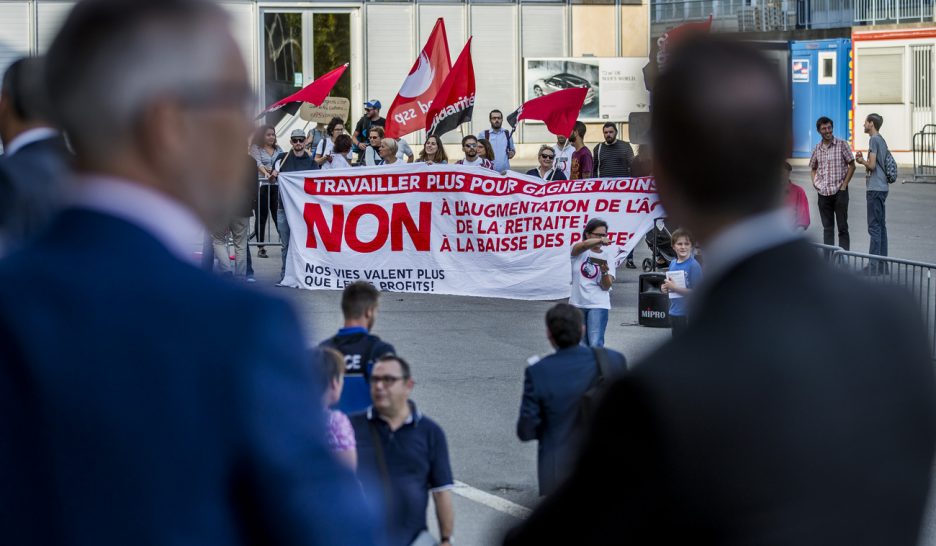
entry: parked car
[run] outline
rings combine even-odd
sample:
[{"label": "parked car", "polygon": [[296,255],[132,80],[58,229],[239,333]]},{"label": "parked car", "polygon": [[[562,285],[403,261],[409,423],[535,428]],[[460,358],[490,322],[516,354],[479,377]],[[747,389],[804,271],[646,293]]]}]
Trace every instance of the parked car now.
[{"label": "parked car", "polygon": [[533,92],[535,97],[539,97],[553,92],[557,90],[580,87],[588,88],[584,104],[590,104],[595,99],[596,93],[590,82],[582,77],[567,73],[560,73],[547,78],[543,78],[535,81],[533,85]]}]

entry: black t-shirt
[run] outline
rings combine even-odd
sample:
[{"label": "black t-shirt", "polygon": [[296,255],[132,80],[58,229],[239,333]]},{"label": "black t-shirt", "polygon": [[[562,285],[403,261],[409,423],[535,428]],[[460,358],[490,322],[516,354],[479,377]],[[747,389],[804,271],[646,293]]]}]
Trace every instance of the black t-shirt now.
[{"label": "black t-shirt", "polygon": [[359,142],[363,141],[367,142],[367,134],[370,129],[375,126],[384,127],[386,122],[385,118],[381,117],[375,120],[371,120],[365,115],[360,119],[355,127],[354,135]]}]

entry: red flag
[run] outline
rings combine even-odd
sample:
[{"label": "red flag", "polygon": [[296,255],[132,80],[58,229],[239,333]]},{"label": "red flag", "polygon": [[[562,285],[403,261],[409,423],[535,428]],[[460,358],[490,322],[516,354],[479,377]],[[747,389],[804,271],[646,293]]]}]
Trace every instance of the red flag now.
[{"label": "red flag", "polygon": [[590,88],[584,87],[577,87],[559,90],[527,101],[516,111],[508,116],[507,120],[513,127],[519,120],[526,119],[544,121],[548,130],[553,134],[567,136],[571,134]]},{"label": "red flag", "polygon": [[385,133],[387,137],[398,138],[421,129],[425,124],[425,117],[433,101],[451,69],[451,64],[443,18],[438,18],[436,23],[419,56],[412,67],[398,94],[386,114]]},{"label": "red flag", "polygon": [[299,91],[269,106],[261,112],[261,116],[268,112],[279,109],[288,104],[294,102],[305,102],[310,103],[316,106],[320,106],[348,67],[348,63],[345,64],[321,76]]},{"label": "red flag", "polygon": [[441,135],[453,129],[463,123],[471,120],[472,116],[476,90],[473,66],[470,49],[472,37],[470,37],[440,89],[426,114],[425,125],[427,134]]}]

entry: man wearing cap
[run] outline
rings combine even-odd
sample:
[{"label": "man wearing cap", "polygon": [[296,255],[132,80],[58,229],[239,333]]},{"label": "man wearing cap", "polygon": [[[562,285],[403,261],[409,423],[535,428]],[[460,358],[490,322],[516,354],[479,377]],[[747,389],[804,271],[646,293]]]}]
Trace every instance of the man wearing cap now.
[{"label": "man wearing cap", "polygon": [[352,139],[355,152],[358,154],[359,164],[362,160],[363,154],[366,150],[368,146],[368,135],[371,128],[376,126],[385,127],[386,118],[380,117],[381,104],[379,100],[371,100],[364,103],[364,110],[365,114],[359,120],[352,135]]},{"label": "man wearing cap", "polygon": [[[271,179],[276,178],[280,172],[308,171],[319,168],[313,160],[313,156],[305,147],[306,135],[302,129],[295,129],[290,134],[291,152],[283,152],[274,159]],[[282,247],[281,283],[284,276],[290,235],[290,231],[282,200],[280,198],[277,210],[277,227]]]}]

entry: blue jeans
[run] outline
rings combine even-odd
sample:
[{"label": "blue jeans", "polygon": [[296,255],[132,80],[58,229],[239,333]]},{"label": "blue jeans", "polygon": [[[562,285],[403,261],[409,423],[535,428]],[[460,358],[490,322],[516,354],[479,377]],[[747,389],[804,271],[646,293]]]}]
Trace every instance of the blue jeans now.
[{"label": "blue jeans", "polygon": [[581,309],[585,318],[585,338],[583,341],[587,347],[604,347],[604,336],[609,317],[609,309],[597,308],[594,309]]},{"label": "blue jeans", "polygon": [[885,203],[888,193],[887,191],[867,191],[867,211],[868,231],[870,238],[870,245],[869,254],[872,254],[884,256],[888,256],[888,240],[885,219]]},{"label": "blue jeans", "polygon": [[277,209],[276,220],[276,225],[282,245],[282,260],[280,281],[284,280],[290,233],[290,229],[287,220],[285,210],[281,207]]}]

